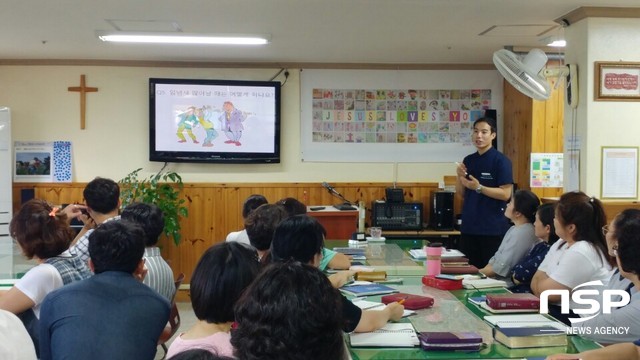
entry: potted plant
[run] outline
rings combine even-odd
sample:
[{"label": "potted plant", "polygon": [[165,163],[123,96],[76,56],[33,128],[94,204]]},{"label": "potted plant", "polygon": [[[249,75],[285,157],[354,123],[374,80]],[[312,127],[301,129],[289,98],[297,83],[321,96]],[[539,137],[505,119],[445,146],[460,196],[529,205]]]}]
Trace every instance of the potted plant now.
[{"label": "potted plant", "polygon": [[139,179],[139,173],[143,168],[138,168],[130,173],[118,182],[120,186],[121,192],[120,196],[121,202],[121,209],[134,202],[152,203],[156,205],[163,211],[165,221],[164,230],[164,234],[173,239],[175,244],[179,245],[181,240],[180,225],[179,218],[188,216],[188,208],[184,206],[185,200],[179,197],[179,193],[183,188],[183,183],[180,175],[172,171],[165,171],[166,164],[159,172],[144,179]]}]

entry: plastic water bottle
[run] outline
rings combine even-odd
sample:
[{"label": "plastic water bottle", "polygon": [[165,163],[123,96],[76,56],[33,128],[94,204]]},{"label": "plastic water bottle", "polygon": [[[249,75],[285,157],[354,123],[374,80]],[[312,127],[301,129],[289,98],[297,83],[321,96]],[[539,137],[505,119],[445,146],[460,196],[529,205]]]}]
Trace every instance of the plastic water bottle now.
[{"label": "plastic water bottle", "polygon": [[435,242],[434,243],[430,243],[425,247],[426,255],[426,276],[432,276],[439,275],[441,272],[441,266],[442,244]]}]

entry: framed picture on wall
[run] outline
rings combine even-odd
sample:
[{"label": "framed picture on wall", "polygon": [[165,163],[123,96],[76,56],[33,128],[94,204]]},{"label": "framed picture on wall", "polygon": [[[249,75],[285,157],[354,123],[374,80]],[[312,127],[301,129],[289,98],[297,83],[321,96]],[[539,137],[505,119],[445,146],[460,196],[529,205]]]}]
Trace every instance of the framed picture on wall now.
[{"label": "framed picture on wall", "polygon": [[601,198],[618,199],[637,198],[638,182],[638,147],[613,147],[603,146],[602,151],[601,186]]},{"label": "framed picture on wall", "polygon": [[640,62],[595,62],[595,74],[594,101],[640,101]]}]

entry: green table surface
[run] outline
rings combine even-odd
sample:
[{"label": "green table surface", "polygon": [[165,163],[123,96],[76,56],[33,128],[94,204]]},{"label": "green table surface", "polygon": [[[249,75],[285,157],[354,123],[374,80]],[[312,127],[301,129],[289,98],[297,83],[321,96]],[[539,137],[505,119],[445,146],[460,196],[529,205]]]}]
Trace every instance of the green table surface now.
[{"label": "green table surface", "polygon": [[[387,240],[384,247],[370,259],[371,249],[367,250],[367,263],[374,259],[385,264],[381,266],[373,265],[376,269],[386,269],[389,279],[402,278],[402,285],[389,284],[402,292],[431,296],[437,299],[432,309],[418,310],[417,314],[401,320],[412,322],[418,331],[478,331],[482,334],[486,344],[485,348],[478,352],[436,351],[425,351],[418,347],[410,348],[385,348],[381,347],[355,348],[348,346],[353,360],[376,359],[467,359],[542,358],[553,353],[576,353],[600,347],[596,342],[574,335],[568,336],[568,345],[564,347],[543,347],[523,349],[510,349],[494,341],[491,335],[491,325],[481,319],[490,313],[469,302],[466,298],[490,292],[506,292],[506,289],[479,290],[464,290],[444,291],[425,286],[420,282],[424,271],[423,262],[413,260],[408,254],[409,249],[420,248],[426,244],[426,240]],[[324,244],[328,248],[349,246],[347,241],[329,240]],[[371,296],[367,300],[380,301],[380,296]],[[449,324],[454,328],[448,329]],[[430,329],[433,323],[434,329]],[[465,327],[467,321],[469,326]]]}]

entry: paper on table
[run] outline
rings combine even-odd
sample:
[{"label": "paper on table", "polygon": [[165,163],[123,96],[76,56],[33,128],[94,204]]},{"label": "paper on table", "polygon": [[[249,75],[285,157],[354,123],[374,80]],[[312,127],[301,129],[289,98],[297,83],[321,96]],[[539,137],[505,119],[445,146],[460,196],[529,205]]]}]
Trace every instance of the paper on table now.
[{"label": "paper on table", "polygon": [[[465,255],[463,253],[456,249],[449,249],[443,248],[441,256],[443,258],[460,257],[464,257]],[[410,248],[409,253],[414,259],[426,259],[426,254],[424,250],[425,249],[411,249]]]},{"label": "paper on table", "polygon": [[[372,310],[381,311],[385,308],[385,304],[361,299],[355,299],[351,302],[363,310]],[[410,310],[405,309],[403,313],[403,317],[407,317],[408,316],[413,315],[417,312]]]},{"label": "paper on table", "polygon": [[375,331],[366,333],[351,333],[350,336],[351,345],[355,347],[359,346],[384,347],[413,347],[419,345],[419,340],[416,332],[411,323],[388,323],[383,327]]},{"label": "paper on table", "polygon": [[488,288],[503,287],[507,287],[506,281],[488,278],[486,279],[463,279],[463,287],[467,289],[481,289]]},{"label": "paper on table", "polygon": [[555,320],[546,317],[540,314],[523,314],[521,315],[495,315],[485,316],[483,319],[493,325],[504,328],[507,327],[511,328],[514,327],[529,327],[550,326],[562,330],[568,329],[566,325]]}]

